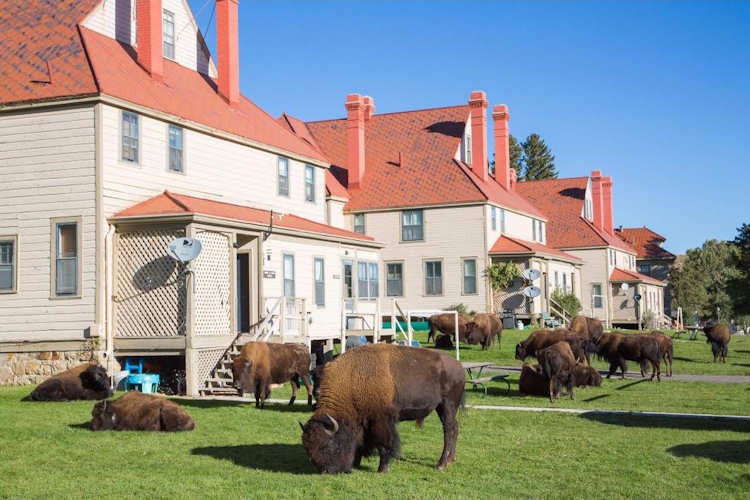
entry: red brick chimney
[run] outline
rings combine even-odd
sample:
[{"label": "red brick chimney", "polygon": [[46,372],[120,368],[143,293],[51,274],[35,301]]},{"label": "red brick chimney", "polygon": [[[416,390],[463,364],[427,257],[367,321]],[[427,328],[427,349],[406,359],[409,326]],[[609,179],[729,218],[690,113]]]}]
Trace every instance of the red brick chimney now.
[{"label": "red brick chimney", "polygon": [[604,231],[611,235],[614,235],[613,210],[612,189],[613,184],[612,177],[602,177],[602,197],[603,227]]},{"label": "red brick chimney", "polygon": [[365,171],[365,124],[367,103],[365,98],[357,94],[348,94],[345,105],[347,112],[347,154],[348,182],[349,186],[358,186],[362,181]]},{"label": "red brick chimney", "polygon": [[373,97],[368,96],[363,97],[364,103],[364,120],[369,121],[375,111],[375,106]]},{"label": "red brick chimney", "polygon": [[481,91],[475,91],[470,94],[469,102],[471,117],[471,158],[472,162],[471,167],[474,172],[485,181],[489,179],[488,164],[487,141],[487,123],[486,110],[488,103],[485,92]]},{"label": "red brick chimney", "polygon": [[218,67],[218,92],[231,104],[236,104],[239,100],[239,62],[238,53],[239,49],[238,32],[238,0],[216,0],[217,45]]},{"label": "red brick chimney", "polygon": [[595,170],[591,172],[592,190],[593,225],[599,229],[604,230],[604,226],[603,222],[604,218],[603,200],[602,179],[601,171]]},{"label": "red brick chimney", "polygon": [[510,116],[507,105],[496,105],[493,109],[492,115],[493,119],[495,154],[495,180],[505,189],[510,191],[512,186],[511,181],[509,149],[509,122]]},{"label": "red brick chimney", "polygon": [[161,0],[137,0],[136,7],[137,57],[138,63],[155,79],[160,81],[163,80],[162,32],[162,4]]}]

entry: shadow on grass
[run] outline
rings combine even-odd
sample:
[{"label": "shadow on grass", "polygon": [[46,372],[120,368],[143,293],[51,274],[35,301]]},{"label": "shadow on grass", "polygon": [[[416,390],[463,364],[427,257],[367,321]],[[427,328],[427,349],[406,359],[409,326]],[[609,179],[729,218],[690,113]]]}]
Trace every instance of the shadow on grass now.
[{"label": "shadow on grass", "polygon": [[675,361],[695,362],[702,362],[704,361],[693,360],[695,359],[678,356],[674,356],[673,359]]},{"label": "shadow on grass", "polygon": [[[697,444],[684,444],[671,447],[667,451],[678,457],[694,457],[705,458],[719,462],[725,462],[743,464],[750,464],[750,440],[745,441],[714,441]],[[750,476],[746,475],[745,477],[746,481]]]},{"label": "shadow on grass", "polygon": [[730,363],[734,366],[746,367],[750,367],[750,364],[746,363]]},{"label": "shadow on grass", "polygon": [[644,378],[637,380],[615,388],[617,389],[615,390],[623,390],[631,387],[638,384],[650,381],[648,378]]},{"label": "shadow on grass", "polygon": [[69,424],[68,427],[72,429],[79,429],[91,431],[91,421],[81,423],[77,424]]},{"label": "shadow on grass", "polygon": [[[255,400],[240,401],[230,400],[209,400],[187,399],[176,398],[171,400],[182,406],[205,409],[218,408],[240,406],[245,406],[248,408],[255,408]],[[296,404],[291,406],[286,403],[274,403],[266,402],[265,407],[260,411],[264,411],[292,413],[307,413],[312,412],[312,408],[306,404]]]},{"label": "shadow on grass", "polygon": [[688,430],[721,431],[750,432],[750,421],[729,418],[713,417],[668,416],[658,415],[642,415],[630,413],[624,414],[616,414],[603,412],[591,411],[580,415],[581,418],[606,424],[627,427],[664,428]]},{"label": "shadow on grass", "polygon": [[595,401],[606,398],[610,396],[610,394],[602,394],[600,395],[594,396],[581,400],[584,402],[590,402]]},{"label": "shadow on grass", "polygon": [[733,350],[734,352],[741,353],[750,354],[750,350]]},{"label": "shadow on grass", "polygon": [[295,474],[316,474],[315,470],[309,462],[305,450],[301,444],[256,444],[252,445],[222,446],[195,448],[190,451],[194,455],[201,455],[211,457],[220,460],[228,460],[241,467],[278,472],[283,472]]}]

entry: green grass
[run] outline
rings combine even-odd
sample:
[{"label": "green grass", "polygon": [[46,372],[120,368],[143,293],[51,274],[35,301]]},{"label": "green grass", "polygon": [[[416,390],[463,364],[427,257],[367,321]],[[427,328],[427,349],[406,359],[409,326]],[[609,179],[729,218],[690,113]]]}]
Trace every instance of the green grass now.
[{"label": "green grass", "polygon": [[261,412],[249,404],[206,401],[179,401],[196,420],[195,432],[171,434],[120,432],[92,432],[86,428],[93,402],[51,403],[19,402],[30,387],[0,389],[0,497],[36,498],[41,497],[225,498],[248,497],[279,498],[496,498],[500,497],[625,498],[725,498],[746,497],[750,484],[750,423],[710,419],[696,420],[593,415],[583,416],[468,410],[461,415],[457,462],[441,473],[432,468],[442,449],[442,435],[437,417],[431,414],[422,430],[407,422],[399,425],[403,445],[401,459],[394,462],[388,475],[377,475],[375,458],[364,460],[365,469],[348,475],[320,476],[314,472],[301,445],[298,423],[311,415],[306,408],[271,405]]},{"label": "green grass", "polygon": [[[750,375],[750,336],[736,336],[731,339],[726,363],[714,363],[710,345],[706,343],[704,334],[699,334],[695,340],[679,339],[673,339],[675,360],[673,370],[675,374],[743,375]],[[460,352],[461,361],[487,361],[506,366],[521,366],[521,362],[514,359],[516,344],[527,337],[533,330],[504,330],[502,336],[502,349],[498,351],[496,343],[489,351],[482,351],[479,346],[462,344]],[[415,339],[420,341],[424,347],[432,347],[432,343],[426,343],[427,331],[415,332]],[[600,369],[608,369],[608,363],[596,360],[593,365]],[[628,366],[630,370],[638,370],[637,364],[629,361]],[[527,361],[533,361],[530,357]]]}]

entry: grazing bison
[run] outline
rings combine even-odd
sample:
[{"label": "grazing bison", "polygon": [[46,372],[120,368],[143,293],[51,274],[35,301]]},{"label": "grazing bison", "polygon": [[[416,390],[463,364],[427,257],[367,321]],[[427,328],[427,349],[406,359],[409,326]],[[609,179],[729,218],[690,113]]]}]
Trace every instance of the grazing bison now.
[{"label": "grazing bison", "polygon": [[722,363],[726,363],[726,358],[728,351],[728,344],[730,340],[730,333],[728,327],[723,324],[714,324],[716,325],[705,326],[703,330],[706,336],[707,340],[711,345],[714,361],[720,360]]},{"label": "grazing bison", "polygon": [[466,324],[466,341],[470,344],[480,344],[483,350],[488,350],[492,345],[495,336],[500,350],[501,344],[502,325],[495,314],[481,313],[475,316],[474,319]]},{"label": "grazing bison", "polygon": [[93,409],[91,426],[94,431],[105,430],[160,431],[185,431],[194,429],[194,420],[179,405],[160,396],[131,391],[112,401],[107,400],[96,403]]},{"label": "grazing bison", "polygon": [[572,318],[569,328],[572,331],[587,338],[588,340],[596,342],[600,338],[603,333],[603,327],[601,321],[595,318],[579,315]]},{"label": "grazing bison", "polygon": [[452,340],[451,335],[445,334],[439,334],[435,339],[435,348],[444,349],[452,349],[455,347]]},{"label": "grazing bison", "polygon": [[[453,313],[444,313],[442,314],[436,314],[429,317],[428,322],[430,328],[427,339],[427,343],[436,336],[436,332],[441,332],[455,337],[455,317]],[[467,315],[459,313],[458,316],[458,322],[459,338],[462,342],[466,337],[466,326],[470,319]]]},{"label": "grazing bison", "polygon": [[575,366],[573,371],[575,382],[575,387],[586,387],[591,386],[596,387],[600,387],[602,382],[602,378],[598,370],[588,365],[580,364],[580,363]]},{"label": "grazing bison", "polygon": [[560,394],[560,387],[565,386],[569,394],[571,399],[574,399],[573,388],[575,383],[574,372],[574,368],[576,364],[575,358],[568,342],[558,342],[537,352],[537,358],[542,369],[542,373],[549,381],[549,394],[550,402],[553,402]]},{"label": "grazing bison", "polygon": [[615,332],[611,333],[604,333],[595,347],[598,355],[609,362],[610,366],[607,378],[611,377],[619,367],[621,371],[621,378],[625,379],[625,373],[627,369],[626,360],[636,361],[643,366],[645,362],[650,362],[652,366],[651,380],[656,376],[660,382],[660,353],[658,340],[651,335],[637,334],[625,334]]},{"label": "grazing bison", "polygon": [[350,472],[353,467],[359,467],[362,458],[378,450],[380,458],[378,472],[387,472],[390,460],[399,453],[400,441],[396,423],[405,420],[416,420],[418,425],[435,409],[443,425],[444,447],[436,468],[442,469],[455,460],[456,443],[458,434],[457,411],[464,398],[465,372],[460,363],[443,353],[437,351],[389,344],[372,344],[346,352],[325,367],[316,409],[312,417],[302,427],[302,443],[312,463],[320,473],[335,473]]},{"label": "grazing bison", "polygon": [[542,396],[547,396],[549,393],[549,381],[542,372],[540,365],[532,365],[528,363],[524,363],[522,367],[519,382],[519,391],[521,394]]},{"label": "grazing bison", "polygon": [[[673,343],[670,337],[659,331],[652,331],[649,335],[653,336],[657,341],[659,345],[659,351],[664,362],[665,363],[666,375],[670,377],[672,376],[672,367],[674,355],[673,354]],[[641,375],[645,378],[645,365],[641,365]]]},{"label": "grazing bison", "polygon": [[51,377],[42,382],[26,399],[36,401],[103,400],[112,395],[109,378],[105,369],[101,365],[85,363]]},{"label": "grazing bison", "polygon": [[582,337],[575,333],[563,328],[553,330],[538,330],[533,332],[524,340],[517,344],[515,358],[522,361],[528,357],[535,356],[542,349],[561,341],[567,342],[570,346],[576,360],[582,361],[587,359],[586,342]]},{"label": "grazing bison", "polygon": [[310,380],[311,355],[305,346],[297,344],[281,344],[261,342],[248,342],[243,346],[239,355],[234,359],[232,368],[235,388],[242,392],[254,392],[257,407],[263,408],[265,400],[270,396],[270,384],[277,384],[290,381],[292,386],[292,395],[288,404],[293,405],[298,392],[300,377],[308,393],[308,405],[312,406],[313,389]]}]

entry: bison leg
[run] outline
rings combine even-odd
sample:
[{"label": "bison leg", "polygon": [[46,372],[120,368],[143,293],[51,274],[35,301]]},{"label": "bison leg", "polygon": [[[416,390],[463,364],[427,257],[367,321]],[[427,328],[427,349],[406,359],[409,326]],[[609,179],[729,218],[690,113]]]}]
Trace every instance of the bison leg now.
[{"label": "bison leg", "polygon": [[621,358],[619,362],[621,373],[621,379],[624,380],[626,376],[625,375],[627,370],[627,366],[626,362],[624,358]]},{"label": "bison leg", "polygon": [[640,361],[640,370],[641,376],[642,378],[646,376],[646,372],[648,367],[647,362],[645,359]]},{"label": "bison leg", "polygon": [[550,402],[554,402],[556,396],[557,388],[556,380],[556,376],[552,376],[550,379],[549,384],[549,396]]},{"label": "bison leg", "polygon": [[567,390],[570,396],[570,399],[573,400],[575,399],[573,389],[574,391],[575,380],[573,374],[568,375],[567,384]]},{"label": "bison leg", "polygon": [[298,393],[299,387],[299,382],[297,377],[296,375],[291,378],[292,394],[289,403],[290,406],[293,405]]},{"label": "bison leg", "polygon": [[392,458],[398,455],[400,447],[400,438],[396,426],[397,412],[392,409],[390,411],[386,411],[384,415],[373,420],[368,431],[369,435],[369,440],[375,445],[379,452],[380,458],[378,472],[383,473],[388,472],[389,464]]},{"label": "bison leg", "polygon": [[301,376],[303,384],[304,384],[308,394],[308,406],[312,407],[313,403],[312,404],[313,387],[310,379],[310,375],[311,374],[307,373]]},{"label": "bison leg", "polygon": [[606,378],[609,379],[616,371],[618,367],[618,362],[616,361],[610,361],[609,371]]},{"label": "bison leg", "polygon": [[435,468],[439,470],[444,470],[447,465],[455,461],[455,455],[458,432],[457,413],[457,409],[450,401],[444,400],[441,404],[437,406],[436,411],[442,423],[444,436],[444,447],[440,458]]}]

